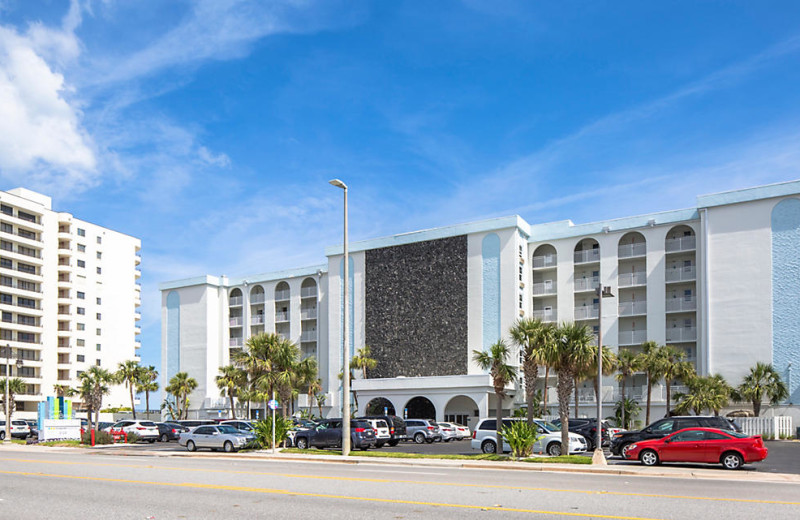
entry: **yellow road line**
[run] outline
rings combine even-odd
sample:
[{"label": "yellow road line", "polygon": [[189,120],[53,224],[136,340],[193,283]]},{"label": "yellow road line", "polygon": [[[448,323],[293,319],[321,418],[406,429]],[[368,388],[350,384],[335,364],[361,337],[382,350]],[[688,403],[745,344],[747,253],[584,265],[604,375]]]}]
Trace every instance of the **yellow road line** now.
[{"label": "yellow road line", "polygon": [[3,461],[9,461],[65,465],[119,467],[141,469],[157,469],[186,472],[255,475],[272,476],[298,479],[325,480],[395,484],[404,484],[451,487],[478,488],[532,491],[594,495],[602,495],[649,498],[728,502],[741,503],[772,504],[800,506],[800,502],[773,500],[697,496],[606,491],[598,491],[578,489],[480,484],[393,479],[335,476],[309,475],[276,472],[268,472],[241,470],[190,468],[133,464],[106,463],[75,461],[60,461],[33,459],[0,458]]},{"label": "yellow road line", "polygon": [[0,474],[92,481],[171,487],[206,489],[258,493],[318,498],[399,504],[477,510],[487,510],[539,514],[586,518],[598,518],[618,520],[658,520],[653,518],[595,514],[527,509],[496,506],[484,506],[464,504],[444,503],[382,498],[363,497],[293,491],[277,489],[192,483],[176,483],[84,476],[51,474],[36,472],[23,472],[0,470]]}]

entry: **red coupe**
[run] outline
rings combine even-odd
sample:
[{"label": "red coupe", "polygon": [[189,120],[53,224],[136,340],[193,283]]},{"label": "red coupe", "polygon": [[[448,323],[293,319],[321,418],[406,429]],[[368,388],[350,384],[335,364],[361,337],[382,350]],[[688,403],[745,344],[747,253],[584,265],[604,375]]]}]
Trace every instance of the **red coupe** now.
[{"label": "red coupe", "polygon": [[687,462],[720,464],[727,469],[739,469],[746,463],[762,461],[767,457],[768,451],[763,442],[761,436],[749,436],[738,432],[707,428],[686,428],[678,431],[664,438],[641,441],[630,446],[625,457],[630,460],[639,460],[644,466],[651,466],[666,462]]}]

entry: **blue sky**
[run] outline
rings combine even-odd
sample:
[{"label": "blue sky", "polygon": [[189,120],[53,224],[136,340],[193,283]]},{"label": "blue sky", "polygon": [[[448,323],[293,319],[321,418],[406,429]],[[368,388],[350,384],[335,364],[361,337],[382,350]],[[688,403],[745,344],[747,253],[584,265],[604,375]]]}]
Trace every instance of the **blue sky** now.
[{"label": "blue sky", "polygon": [[335,176],[350,185],[351,237],[356,240],[502,215],[519,214],[532,223],[571,219],[577,223],[692,206],[695,195],[800,178],[800,2],[545,2],[478,0],[427,2],[335,0],[243,1],[0,0],[0,189],[24,186],[53,196],[55,208],[143,239],[143,362],[160,366],[160,282],[203,274],[245,275],[324,262],[323,247],[337,243],[341,233],[341,192],[326,183]]}]

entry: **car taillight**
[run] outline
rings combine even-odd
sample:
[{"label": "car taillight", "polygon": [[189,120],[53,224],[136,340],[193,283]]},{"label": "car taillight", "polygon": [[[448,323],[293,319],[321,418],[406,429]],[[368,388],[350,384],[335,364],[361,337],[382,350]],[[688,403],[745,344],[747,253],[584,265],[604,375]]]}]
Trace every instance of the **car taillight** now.
[{"label": "car taillight", "polygon": [[473,431],[472,434],[472,439],[475,439],[476,437],[476,431]]},{"label": "car taillight", "polygon": [[427,429],[432,431],[433,429],[434,431],[434,427],[432,426],[427,426]]},{"label": "car taillight", "polygon": [[355,431],[357,433],[363,433],[365,430],[365,428],[355,428],[354,432]]},{"label": "car taillight", "polygon": [[393,426],[391,429],[390,427],[390,433],[393,434],[395,433],[395,430]]},{"label": "car taillight", "polygon": [[136,429],[142,431],[142,430],[146,430],[146,428],[144,427],[136,427]]},{"label": "car taillight", "polygon": [[173,433],[177,433],[176,429],[172,429],[172,433],[175,434]]}]

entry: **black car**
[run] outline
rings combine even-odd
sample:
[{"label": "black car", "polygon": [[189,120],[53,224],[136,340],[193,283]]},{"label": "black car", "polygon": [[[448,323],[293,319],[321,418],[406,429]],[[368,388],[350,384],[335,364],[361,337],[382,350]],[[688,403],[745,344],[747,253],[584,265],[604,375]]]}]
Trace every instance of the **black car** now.
[{"label": "black car", "polygon": [[371,416],[360,417],[356,419],[380,419],[385,420],[389,428],[390,440],[385,442],[389,445],[393,447],[398,445],[401,440],[407,440],[407,429],[405,421],[401,417],[394,415],[369,415]]},{"label": "black car", "polygon": [[[596,418],[569,418],[569,423],[568,430],[583,436],[586,440],[587,444],[587,451],[594,451],[596,442]],[[603,420],[602,439],[603,446],[607,446],[610,442],[610,434],[604,421]],[[553,423],[560,428],[561,426],[560,419],[556,419]]]},{"label": "black car", "polygon": [[[325,448],[334,448],[341,447],[342,435],[342,419],[322,419],[315,428],[297,431],[294,442],[298,449],[306,449],[310,447]],[[367,421],[354,419],[350,421],[351,433],[351,447],[365,450],[376,446],[375,432]]]},{"label": "black car", "polygon": [[611,454],[625,457],[625,453],[631,444],[645,440],[662,438],[679,430],[687,428],[702,427],[741,432],[741,428],[732,420],[719,416],[675,416],[662,418],[641,430],[622,432],[615,435],[611,442]]},{"label": "black car", "polygon": [[159,442],[167,442],[173,440],[178,440],[181,432],[184,431],[188,431],[188,428],[183,427],[180,425],[172,423],[156,422],[159,432]]}]

